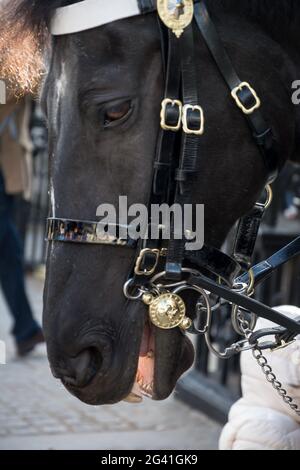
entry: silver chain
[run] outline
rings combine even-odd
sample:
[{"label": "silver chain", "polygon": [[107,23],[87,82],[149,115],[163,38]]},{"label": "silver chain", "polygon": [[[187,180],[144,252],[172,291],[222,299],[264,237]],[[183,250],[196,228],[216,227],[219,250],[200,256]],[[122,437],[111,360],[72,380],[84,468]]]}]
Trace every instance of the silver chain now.
[{"label": "silver chain", "polygon": [[244,311],[243,313],[239,308],[237,314],[237,319],[239,323],[240,328],[244,335],[247,340],[249,339],[249,338],[253,333],[253,331],[250,326],[250,321],[247,320],[244,315]]},{"label": "silver chain", "polygon": [[[291,396],[290,397],[277,378],[268,362],[267,358],[263,354],[261,349],[256,343],[252,350],[253,357],[261,369],[268,383],[270,383],[274,389],[282,399],[285,404],[289,406],[292,411],[298,416],[300,416],[300,411],[299,407]],[[242,332],[248,341],[254,330],[250,322],[245,317],[244,312],[238,309],[236,317]],[[250,279],[248,288],[242,287],[243,293],[249,296],[254,294],[253,270],[249,270],[249,277]],[[272,201],[273,195],[271,187],[268,185],[266,188],[268,198],[265,204],[265,210],[269,207]]]},{"label": "silver chain", "polygon": [[[256,345],[252,350],[252,354],[257,363],[261,369],[268,383],[270,383],[274,389],[282,399],[284,403],[290,407],[293,412],[300,416],[300,411],[299,407],[291,396],[289,396],[287,392],[279,381],[274,373],[272,368],[269,364],[267,358],[263,354],[261,349]],[[246,339],[250,339],[249,338],[254,331],[250,328],[250,323],[245,317],[243,311],[239,310],[237,317],[240,327],[244,334]]]},{"label": "silver chain", "polygon": [[293,398],[287,394],[287,392],[277,378],[268,362],[267,358],[263,355],[261,350],[259,347],[255,347],[252,351],[252,354],[255,359],[260,367],[267,380],[277,392],[282,399],[284,403],[288,405],[291,409],[293,411],[300,417],[300,411],[299,407],[295,402]]}]

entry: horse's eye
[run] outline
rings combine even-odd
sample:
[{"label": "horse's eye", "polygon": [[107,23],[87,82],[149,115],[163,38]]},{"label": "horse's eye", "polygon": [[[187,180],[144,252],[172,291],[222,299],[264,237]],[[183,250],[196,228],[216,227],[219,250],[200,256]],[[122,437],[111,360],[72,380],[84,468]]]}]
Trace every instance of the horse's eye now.
[{"label": "horse's eye", "polygon": [[104,126],[107,127],[117,121],[123,120],[128,117],[132,109],[131,105],[131,101],[127,101],[120,103],[106,109],[104,115]]}]

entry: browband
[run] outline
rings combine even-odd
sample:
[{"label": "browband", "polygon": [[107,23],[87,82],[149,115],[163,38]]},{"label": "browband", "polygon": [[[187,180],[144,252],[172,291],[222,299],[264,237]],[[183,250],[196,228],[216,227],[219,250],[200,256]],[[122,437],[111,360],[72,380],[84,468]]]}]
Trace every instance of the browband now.
[{"label": "browband", "polygon": [[97,0],[85,0],[78,3],[56,9],[51,23],[50,32],[54,35],[65,35],[87,30],[107,24],[114,21],[142,14],[137,0],[115,0],[111,1]]},{"label": "browband", "polygon": [[[100,0],[86,0],[56,9],[50,27],[51,34],[55,36],[72,34],[83,31],[102,26],[115,21],[140,15],[156,11],[158,2],[162,3],[162,0],[112,0],[108,1]],[[193,3],[196,3],[200,0],[194,0]]]}]

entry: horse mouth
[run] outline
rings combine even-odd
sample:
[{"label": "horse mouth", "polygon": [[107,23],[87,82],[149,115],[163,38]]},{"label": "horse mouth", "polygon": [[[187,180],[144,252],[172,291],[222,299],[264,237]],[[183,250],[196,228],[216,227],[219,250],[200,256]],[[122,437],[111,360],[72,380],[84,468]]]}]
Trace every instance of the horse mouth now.
[{"label": "horse mouth", "polygon": [[[191,367],[194,359],[194,346],[187,336],[177,330],[161,330],[153,325],[147,320],[145,324],[140,348],[137,369],[134,383],[130,392],[124,400],[130,403],[138,403],[142,402],[144,397],[156,400],[161,400],[166,398],[172,393],[179,378],[183,373]],[[179,358],[174,363],[170,373],[168,364],[170,357],[170,353]],[[165,347],[161,347],[162,337],[167,334],[170,341],[163,341]]]},{"label": "horse mouth", "polygon": [[[155,400],[164,400],[172,393],[180,376],[191,367],[194,357],[194,348],[188,337],[177,328],[170,330],[162,330],[153,325],[147,317],[139,326],[140,330],[134,333],[140,333],[140,343],[130,355],[125,358],[125,362],[119,360],[119,366],[114,368],[112,360],[118,361],[119,355],[108,354],[106,360],[101,363],[93,362],[89,364],[90,372],[83,377],[87,380],[83,383],[61,380],[68,391],[86,404],[95,405],[114,404],[120,401],[126,401],[132,403],[141,403],[145,397]],[[125,337],[130,349],[130,336]]]}]

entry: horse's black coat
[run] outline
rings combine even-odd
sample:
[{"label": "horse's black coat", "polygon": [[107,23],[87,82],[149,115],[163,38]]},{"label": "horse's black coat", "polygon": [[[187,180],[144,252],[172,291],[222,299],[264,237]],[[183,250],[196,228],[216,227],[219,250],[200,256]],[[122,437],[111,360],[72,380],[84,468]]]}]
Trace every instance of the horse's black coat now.
[{"label": "horse's black coat", "polygon": [[[49,125],[51,178],[53,190],[52,207],[56,217],[90,220],[95,218],[97,206],[103,201],[117,204],[119,195],[127,194],[130,203],[147,201],[158,130],[160,105],[164,87],[161,60],[160,39],[155,14],[129,19],[67,37],[56,38],[52,43],[50,68],[43,90],[42,103],[47,112]],[[50,362],[56,376],[68,376],[67,388],[85,402],[95,404],[114,402],[126,397],[134,380],[144,320],[142,307],[126,303],[122,294],[122,287],[133,259],[130,253],[107,247],[81,247],[57,244],[49,249],[45,301],[44,324]],[[208,4],[217,20],[217,27],[239,75],[254,86],[262,100],[262,112],[269,119],[280,143],[283,160],[299,155],[300,129],[299,109],[291,103],[291,83],[300,77],[299,34],[293,25],[299,14],[298,2],[285,0],[255,1],[210,0]],[[192,189],[194,202],[206,204],[205,237],[208,244],[220,246],[235,221],[249,210],[259,195],[266,181],[266,174],[261,157],[254,143],[244,118],[234,104],[199,32],[195,32],[197,52],[196,62],[199,92],[206,119],[206,131],[201,141],[201,160],[199,176]],[[190,345],[180,332],[173,330],[168,332],[156,331],[155,398],[161,399],[169,395],[182,372],[190,367],[193,356]],[[67,3],[59,1],[25,1],[19,14],[25,15],[30,29],[34,28],[41,34],[49,20],[52,8]],[[131,112],[126,120],[108,128],[103,125],[109,109],[124,105],[129,100],[131,104]],[[278,29],[279,17],[282,27]]]}]

